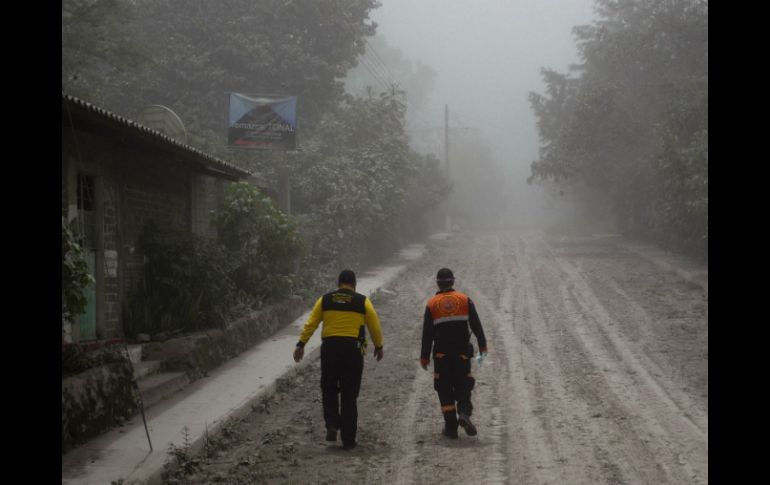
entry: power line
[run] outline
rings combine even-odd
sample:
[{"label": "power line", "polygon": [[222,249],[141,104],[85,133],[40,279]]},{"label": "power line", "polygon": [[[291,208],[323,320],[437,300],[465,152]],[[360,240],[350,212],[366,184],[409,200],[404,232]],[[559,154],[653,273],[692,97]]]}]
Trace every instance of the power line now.
[{"label": "power line", "polygon": [[[386,91],[390,90],[392,87],[398,85],[391,71],[368,40],[364,48],[364,53],[359,58],[364,67],[374,79],[380,83]],[[353,24],[344,13],[338,16],[342,24],[347,31],[353,38],[357,37]],[[324,8],[326,14],[331,15],[335,13],[324,7],[331,7],[331,4],[323,5],[318,8]],[[339,11],[339,5],[335,5]]]},{"label": "power line", "polygon": [[395,77],[392,72],[387,65],[382,59],[374,47],[374,45],[367,41],[367,45],[374,59],[378,62],[380,67],[384,70],[386,74],[391,80],[396,85]]},{"label": "power line", "polygon": [[377,73],[376,69],[372,65],[370,60],[364,55],[360,56],[359,58],[361,62],[360,63],[369,74],[373,78],[382,86],[386,92],[389,88],[388,83],[382,79],[381,75]]}]

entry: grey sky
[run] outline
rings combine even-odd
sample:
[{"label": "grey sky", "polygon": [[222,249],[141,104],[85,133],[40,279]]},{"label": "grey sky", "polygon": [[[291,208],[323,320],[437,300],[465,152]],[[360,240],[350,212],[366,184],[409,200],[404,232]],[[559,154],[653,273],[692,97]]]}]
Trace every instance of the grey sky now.
[{"label": "grey sky", "polygon": [[425,62],[437,72],[435,91],[431,100],[431,107],[424,113],[434,119],[437,126],[443,125],[444,104],[449,104],[450,123],[475,127],[483,132],[502,162],[514,163],[519,174],[537,156],[538,140],[534,117],[527,100],[530,91],[543,92],[544,88],[540,74],[541,67],[548,67],[564,73],[578,58],[571,31],[573,26],[591,23],[593,16],[593,0],[382,0],[382,6],[373,13],[372,19],[378,23],[378,31],[392,45],[401,49],[408,58]]}]

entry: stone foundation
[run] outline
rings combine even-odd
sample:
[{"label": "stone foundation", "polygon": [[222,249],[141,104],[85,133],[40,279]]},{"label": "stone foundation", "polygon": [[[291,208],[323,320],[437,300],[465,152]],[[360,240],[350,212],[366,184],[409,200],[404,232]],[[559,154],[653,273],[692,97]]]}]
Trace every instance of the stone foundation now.
[{"label": "stone foundation", "polygon": [[70,376],[62,379],[62,453],[88,440],[126,420],[138,411],[134,395],[131,369],[128,362],[108,364],[100,367],[93,368],[74,376]]},{"label": "stone foundation", "polygon": [[263,310],[255,311],[244,317],[229,324],[225,330],[216,329],[168,340],[164,342],[153,342],[143,345],[143,360],[162,360],[164,370],[187,372],[193,380],[198,378],[252,347],[303,314],[306,308],[299,297],[292,297],[286,301],[276,304]]}]

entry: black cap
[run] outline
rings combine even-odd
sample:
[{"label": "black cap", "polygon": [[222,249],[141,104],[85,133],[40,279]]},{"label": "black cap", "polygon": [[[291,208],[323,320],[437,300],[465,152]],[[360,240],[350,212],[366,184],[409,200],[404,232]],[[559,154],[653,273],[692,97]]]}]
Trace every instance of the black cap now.
[{"label": "black cap", "polygon": [[441,268],[438,272],[435,280],[439,283],[448,283],[450,284],[454,282],[454,276],[451,270],[447,268]]},{"label": "black cap", "polygon": [[352,270],[346,269],[339,274],[338,280],[338,284],[346,284],[354,286],[356,285],[356,278],[355,274]]}]

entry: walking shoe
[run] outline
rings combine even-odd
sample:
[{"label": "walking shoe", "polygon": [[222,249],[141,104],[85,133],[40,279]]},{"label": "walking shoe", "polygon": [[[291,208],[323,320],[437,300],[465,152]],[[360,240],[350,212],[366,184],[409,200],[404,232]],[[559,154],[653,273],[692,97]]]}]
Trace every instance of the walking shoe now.
[{"label": "walking shoe", "polygon": [[442,431],[442,435],[451,439],[458,439],[458,434],[456,429],[452,430],[451,430],[446,426],[445,426]]},{"label": "walking shoe", "polygon": [[343,442],[342,449],[345,450],[350,450],[356,447],[357,445],[358,444],[354,441],[352,442]]},{"label": "walking shoe", "polygon": [[326,441],[332,441],[332,442],[337,440],[337,429],[331,428],[327,428],[326,437]]},{"label": "walking shoe", "polygon": [[478,432],[474,424],[470,421],[469,416],[463,414],[459,414],[458,418],[458,422],[459,426],[463,427],[467,435],[471,436],[475,436]]}]

